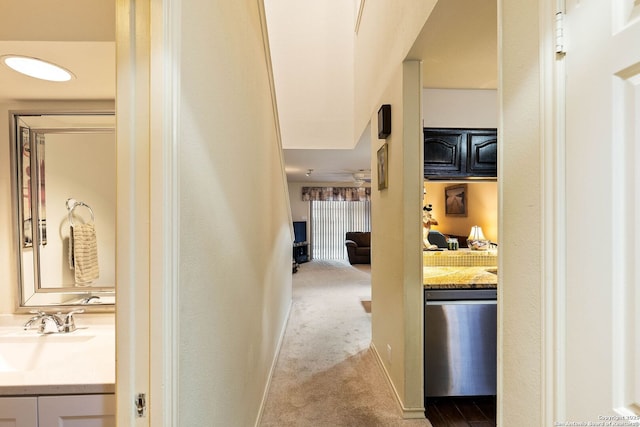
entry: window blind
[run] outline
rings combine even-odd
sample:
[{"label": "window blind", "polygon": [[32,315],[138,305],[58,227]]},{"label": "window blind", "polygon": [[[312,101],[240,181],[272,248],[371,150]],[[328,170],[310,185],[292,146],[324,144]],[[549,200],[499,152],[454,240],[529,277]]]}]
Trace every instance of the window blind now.
[{"label": "window blind", "polygon": [[312,257],[316,259],[347,259],[345,243],[345,232],[356,231],[371,231],[370,208],[370,201],[315,201],[311,202],[311,241]]}]

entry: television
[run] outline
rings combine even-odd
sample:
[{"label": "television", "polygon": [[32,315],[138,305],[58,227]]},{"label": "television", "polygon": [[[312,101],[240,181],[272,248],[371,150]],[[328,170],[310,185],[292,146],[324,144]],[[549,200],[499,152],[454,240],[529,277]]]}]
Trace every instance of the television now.
[{"label": "television", "polygon": [[306,242],[307,240],[307,222],[305,221],[295,221],[293,222],[294,234],[294,241],[295,243]]}]

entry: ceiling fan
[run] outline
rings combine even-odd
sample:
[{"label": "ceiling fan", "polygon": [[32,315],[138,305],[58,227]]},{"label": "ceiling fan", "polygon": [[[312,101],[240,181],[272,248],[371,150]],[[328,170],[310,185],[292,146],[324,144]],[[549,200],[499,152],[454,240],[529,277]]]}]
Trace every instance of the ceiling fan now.
[{"label": "ceiling fan", "polygon": [[371,174],[370,170],[366,169],[360,169],[358,170],[347,170],[328,172],[324,172],[324,176],[330,176],[335,177],[334,180],[340,182],[354,182],[357,186],[361,186],[365,184],[371,182]]},{"label": "ceiling fan", "polygon": [[366,170],[362,169],[357,172],[353,173],[353,177],[354,181],[357,186],[361,186],[365,184],[366,183],[371,183],[371,174],[370,170]]}]

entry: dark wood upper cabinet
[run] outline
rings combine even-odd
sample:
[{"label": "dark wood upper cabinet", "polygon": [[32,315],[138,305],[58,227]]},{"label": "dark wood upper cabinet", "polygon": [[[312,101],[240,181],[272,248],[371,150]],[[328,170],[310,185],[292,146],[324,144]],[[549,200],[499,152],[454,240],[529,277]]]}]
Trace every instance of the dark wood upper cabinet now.
[{"label": "dark wood upper cabinet", "polygon": [[497,129],[463,129],[441,128],[424,128],[424,177],[447,179],[477,177],[497,177]]}]

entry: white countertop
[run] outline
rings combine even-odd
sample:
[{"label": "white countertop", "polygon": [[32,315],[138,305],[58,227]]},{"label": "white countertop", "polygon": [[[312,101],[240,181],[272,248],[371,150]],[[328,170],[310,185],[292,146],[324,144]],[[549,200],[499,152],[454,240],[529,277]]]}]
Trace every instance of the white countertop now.
[{"label": "white countertop", "polygon": [[89,314],[81,314],[76,317],[77,330],[71,333],[39,334],[36,329],[23,330],[22,325],[29,316],[0,317],[0,395],[72,394],[85,393],[113,393],[115,389],[115,329],[113,324],[98,321]]}]

